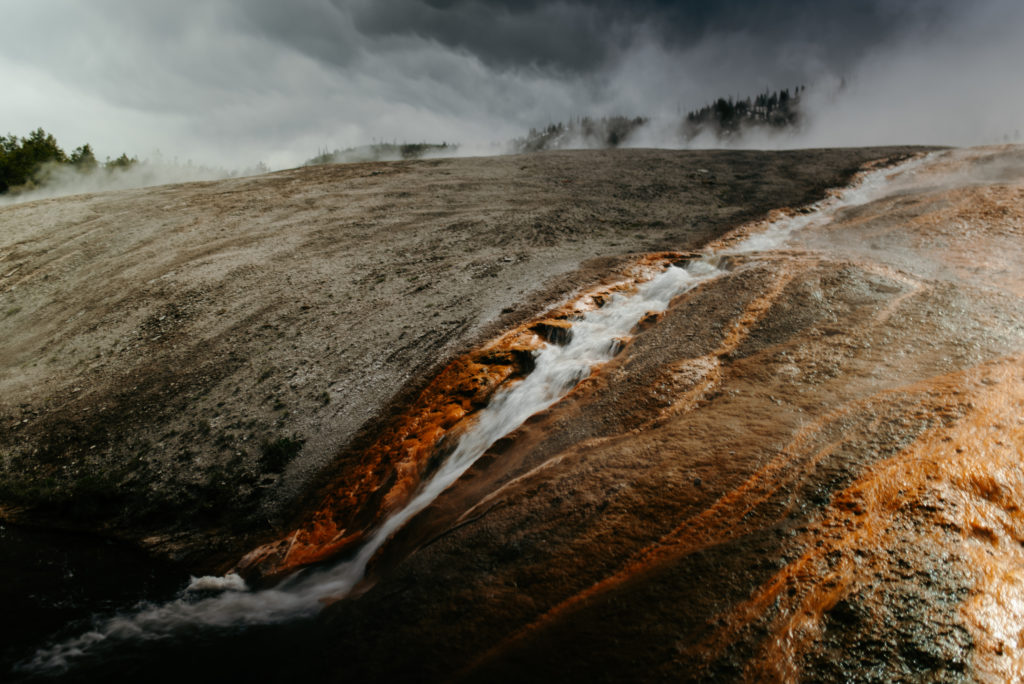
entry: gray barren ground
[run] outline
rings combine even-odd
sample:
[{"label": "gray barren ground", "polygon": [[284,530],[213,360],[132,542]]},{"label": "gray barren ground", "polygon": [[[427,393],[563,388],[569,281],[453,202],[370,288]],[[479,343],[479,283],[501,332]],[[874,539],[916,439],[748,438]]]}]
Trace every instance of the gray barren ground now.
[{"label": "gray barren ground", "polygon": [[246,548],[285,527],[302,499],[328,473],[338,475],[392,414],[454,356],[604,277],[632,253],[691,249],[773,208],[813,201],[869,160],[909,153],[908,148],[778,152],[582,151],[519,156],[312,167],[249,178],[61,198],[0,208],[0,512],[7,520],[115,534],[202,570],[230,565]]}]

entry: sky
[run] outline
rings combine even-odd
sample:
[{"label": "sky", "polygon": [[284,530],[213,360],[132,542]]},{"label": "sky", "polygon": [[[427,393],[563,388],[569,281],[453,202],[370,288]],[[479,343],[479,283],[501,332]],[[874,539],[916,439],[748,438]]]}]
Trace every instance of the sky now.
[{"label": "sky", "polygon": [[1024,129],[1024,93],[1019,76],[1024,60],[1024,3],[1014,0],[635,0],[627,2],[608,0],[160,0],[0,0],[0,132],[21,135],[42,126],[67,150],[89,141],[100,157],[128,154],[232,167],[266,164],[275,169],[294,166],[322,151],[380,141],[460,142],[465,152],[485,154],[529,129],[573,116],[646,115],[655,121],[644,144],[674,146],[680,141],[656,134],[681,114],[723,96],[742,96],[804,84],[808,120],[796,136],[745,141],[751,146],[782,147],[908,143],[970,145],[1012,139]]}]

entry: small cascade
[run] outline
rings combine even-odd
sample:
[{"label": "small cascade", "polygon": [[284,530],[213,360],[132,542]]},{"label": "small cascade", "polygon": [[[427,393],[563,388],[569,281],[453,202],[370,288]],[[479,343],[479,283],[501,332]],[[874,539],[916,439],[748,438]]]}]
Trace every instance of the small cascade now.
[{"label": "small cascade", "polygon": [[60,672],[74,665],[76,659],[135,641],[164,639],[183,629],[237,629],[312,617],[321,610],[326,600],[344,598],[361,582],[372,558],[397,530],[428,506],[498,440],[521,426],[529,417],[560,400],[596,368],[613,358],[647,315],[666,310],[674,298],[725,273],[731,256],[777,248],[795,231],[822,224],[839,208],[871,199],[893,169],[866,173],[856,188],[813,205],[809,212],[786,214],[753,227],[759,232],[739,231],[703,256],[667,266],[660,273],[629,291],[615,292],[601,306],[574,316],[568,321],[540,321],[534,329],[548,341],[535,352],[534,367],[527,376],[498,391],[476,417],[449,455],[419,487],[404,507],[394,512],[369,533],[353,557],[331,566],[299,571],[271,588],[251,591],[238,575],[196,578],[175,601],[141,606],[133,613],[95,620],[93,629],[77,637],[39,650],[31,660],[18,666],[24,672]]},{"label": "small cascade", "polygon": [[[323,606],[323,600],[345,597],[362,579],[369,561],[392,534],[425,508],[462,475],[494,442],[521,426],[526,419],[560,400],[595,368],[611,359],[642,317],[650,313],[664,311],[674,297],[723,272],[702,259],[681,268],[670,266],[651,280],[637,286],[634,292],[613,294],[604,305],[572,320],[571,333],[559,327],[558,343],[546,344],[537,352],[533,371],[520,381],[497,393],[459,440],[454,450],[404,507],[390,516],[370,535],[353,558],[330,567],[299,572],[270,589],[250,592],[238,575],[220,578],[206,577],[195,579],[177,600],[165,604],[144,606],[134,614],[105,619],[84,635],[38,652],[25,669],[40,671],[65,669],[76,657],[107,642],[157,639],[172,635],[177,629],[201,627],[222,628],[266,624],[314,616]],[[222,591],[209,597],[210,590]]]}]

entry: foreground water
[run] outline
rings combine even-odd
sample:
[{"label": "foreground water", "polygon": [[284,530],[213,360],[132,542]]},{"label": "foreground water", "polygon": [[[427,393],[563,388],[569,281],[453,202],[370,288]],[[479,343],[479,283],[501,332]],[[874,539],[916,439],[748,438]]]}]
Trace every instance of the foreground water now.
[{"label": "foreground water", "polygon": [[4,524],[0,528],[0,605],[4,611],[0,624],[0,678],[15,661],[30,655],[38,644],[60,630],[78,626],[79,631],[89,626],[80,622],[93,614],[130,610],[142,599],[172,599],[188,577],[187,573],[175,565],[149,557],[135,548],[106,539],[75,533],[30,529]]},{"label": "foreground water", "polygon": [[[237,645],[248,653],[250,667],[262,659],[251,657],[255,645],[267,645],[264,655],[301,646],[306,651],[315,640],[308,622],[320,612],[324,600],[345,597],[360,583],[374,555],[398,529],[433,502],[436,497],[460,477],[494,442],[519,427],[527,418],[555,403],[598,366],[615,356],[621,338],[626,337],[645,314],[665,310],[673,298],[722,273],[718,266],[720,254],[745,254],[777,248],[793,232],[827,220],[837,209],[869,200],[884,183],[884,173],[870,174],[857,188],[823,202],[809,212],[780,218],[755,234],[690,263],[684,268],[672,266],[629,293],[615,295],[604,307],[585,314],[573,322],[571,341],[564,345],[547,345],[537,353],[536,366],[531,375],[495,396],[435,474],[423,484],[408,506],[384,521],[352,558],[325,569],[298,573],[273,588],[252,592],[238,576],[197,578],[172,601],[144,604],[112,617],[97,617],[86,632],[43,648],[16,669],[21,675],[56,675],[117,666],[119,672],[132,671],[125,661],[152,659],[155,650],[172,655],[200,651],[221,660]],[[164,656],[165,662],[178,662],[178,655]]]}]

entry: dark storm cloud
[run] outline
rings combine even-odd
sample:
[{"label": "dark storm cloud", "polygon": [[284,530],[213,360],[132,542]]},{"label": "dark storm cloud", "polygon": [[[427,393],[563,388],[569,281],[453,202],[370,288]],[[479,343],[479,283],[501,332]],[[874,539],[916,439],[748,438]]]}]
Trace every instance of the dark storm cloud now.
[{"label": "dark storm cloud", "polygon": [[1016,0],[907,0],[722,0],[718,1],[612,0],[178,0],[172,2],[35,0],[6,6],[0,26],[0,78],[6,89],[0,104],[0,133],[24,134],[38,125],[53,131],[67,148],[91,141],[101,154],[146,154],[157,146],[167,154],[213,164],[248,165],[260,160],[277,167],[298,163],[322,149],[363,144],[373,140],[459,140],[465,151],[490,153],[492,143],[573,115],[649,115],[664,122],[664,128],[650,127],[644,145],[680,144],[669,135],[680,114],[720,96],[740,96],[807,82],[816,118],[805,137],[763,145],[895,142],[983,142],[1002,131],[1023,128],[1024,97],[1011,85],[1024,58],[1024,6]]},{"label": "dark storm cloud", "polygon": [[472,54],[496,68],[535,66],[585,73],[600,70],[638,39],[655,40],[669,48],[684,49],[711,35],[743,33],[765,49],[794,44],[812,47],[824,62],[838,69],[848,68],[865,51],[929,22],[940,21],[950,3],[934,0],[913,3],[853,2],[838,0],[742,0],[698,1],[638,0],[631,2],[604,0],[566,0],[562,2],[514,2],[510,0],[378,0],[356,3],[334,0],[335,6],[351,10],[356,28],[367,36],[420,36]]},{"label": "dark storm cloud", "polygon": [[252,0],[244,5],[235,4],[236,21],[242,26],[248,28],[269,40],[286,44],[316,59],[339,66],[347,66],[356,55],[359,39],[352,26],[350,13],[345,7],[318,0],[293,0],[287,3],[271,0]]},{"label": "dark storm cloud", "polygon": [[367,36],[414,36],[434,40],[443,45],[471,53],[490,66],[501,68],[535,66],[576,71],[591,71],[603,63],[611,46],[623,39],[618,33],[621,27],[605,23],[607,17],[594,7],[565,3],[532,3],[527,5],[499,2],[466,2],[430,3],[417,0],[389,0],[360,5],[352,14],[356,27]]}]

